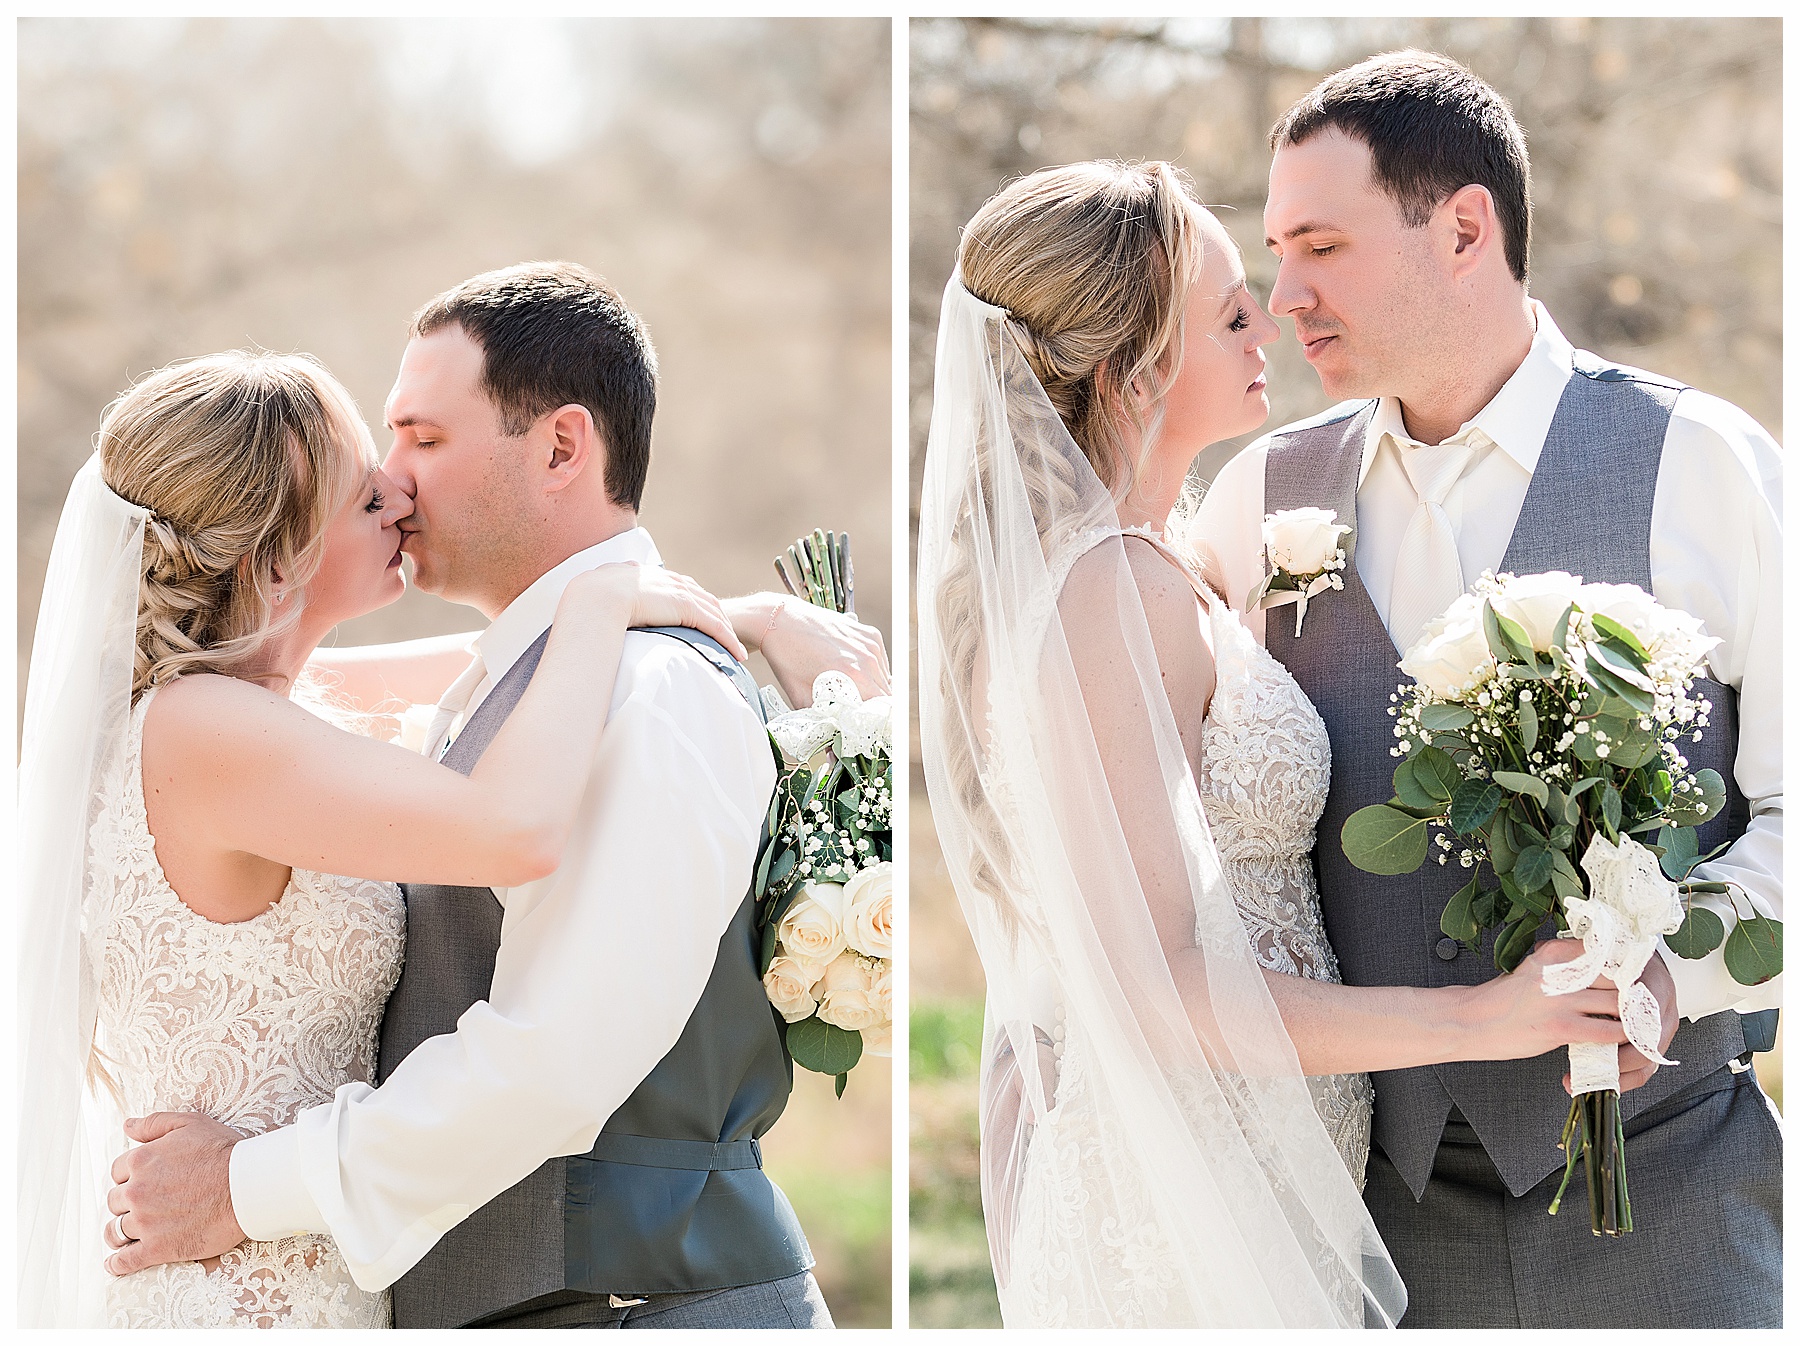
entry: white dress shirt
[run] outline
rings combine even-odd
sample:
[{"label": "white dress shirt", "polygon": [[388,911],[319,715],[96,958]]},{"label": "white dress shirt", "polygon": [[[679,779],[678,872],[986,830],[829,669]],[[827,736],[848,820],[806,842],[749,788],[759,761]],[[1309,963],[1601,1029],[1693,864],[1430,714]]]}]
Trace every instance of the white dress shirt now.
[{"label": "white dress shirt", "polygon": [[[1782,471],[1780,446],[1748,414],[1716,397],[1690,389],[1678,395],[1666,434],[1652,508],[1649,544],[1653,597],[1702,619],[1706,632],[1722,640],[1709,658],[1710,674],[1739,691],[1740,726],[1734,777],[1751,810],[1749,829],[1729,850],[1697,869],[1695,877],[1737,883],[1756,910],[1779,919],[1782,908]],[[1520,368],[1471,422],[1495,446],[1472,461],[1444,500],[1467,582],[1500,567],[1564,387],[1572,373],[1573,348],[1535,299],[1536,336]],[[1397,399],[1383,397],[1368,430],[1357,495],[1355,565],[1376,611],[1387,623],[1398,548],[1417,498],[1397,455],[1405,432]],[[1223,466],[1197,513],[1193,536],[1216,556],[1230,603],[1239,608],[1263,572],[1264,473],[1269,437],[1265,436]],[[1722,948],[1703,960],[1687,960],[1663,950],[1682,1016],[1693,1020],[1724,1009],[1753,1010],[1779,1005],[1781,977],[1756,988],[1742,987],[1725,970]],[[1722,917],[1728,932],[1736,923],[1728,901],[1696,897]],[[1246,613],[1246,625],[1262,640],[1266,612]],[[1593,527],[1605,527],[1605,501],[1596,500]]]},{"label": "white dress shirt", "polygon": [[[351,1083],[286,1127],[238,1143],[229,1162],[233,1210],[248,1237],[265,1240],[305,1230],[333,1235],[360,1287],[382,1289],[412,1267],[448,1229],[553,1157],[585,1153],[609,1118],[676,1042],[709,980],[720,939],[747,891],[775,768],[764,730],[731,682],[685,644],[658,634],[627,633],[609,714],[574,833],[555,874],[520,887],[494,889],[505,912],[490,996],[462,1013],[454,1032],[425,1040],[378,1088]],[[540,578],[499,616],[477,642],[491,676],[474,692],[471,710],[546,628],[571,577],[607,562],[660,563],[648,533],[636,528],[574,556]]]}]

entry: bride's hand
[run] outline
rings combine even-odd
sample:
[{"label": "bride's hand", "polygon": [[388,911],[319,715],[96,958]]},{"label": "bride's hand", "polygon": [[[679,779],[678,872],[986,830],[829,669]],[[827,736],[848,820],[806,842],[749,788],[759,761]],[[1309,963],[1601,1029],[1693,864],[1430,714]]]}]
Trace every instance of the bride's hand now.
[{"label": "bride's hand", "polygon": [[1565,995],[1548,995],[1543,988],[1543,969],[1582,955],[1580,941],[1554,939],[1541,942],[1512,973],[1502,974],[1468,992],[1470,1047],[1465,1060],[1503,1060],[1529,1058],[1575,1042],[1625,1044],[1626,1037],[1618,1018],[1618,999],[1616,991],[1591,988]]},{"label": "bride's hand", "polygon": [[600,566],[573,579],[565,592],[563,603],[592,601],[624,604],[629,627],[682,626],[702,631],[742,661],[748,656],[726,617],[718,599],[688,576],[660,567],[621,563]]}]

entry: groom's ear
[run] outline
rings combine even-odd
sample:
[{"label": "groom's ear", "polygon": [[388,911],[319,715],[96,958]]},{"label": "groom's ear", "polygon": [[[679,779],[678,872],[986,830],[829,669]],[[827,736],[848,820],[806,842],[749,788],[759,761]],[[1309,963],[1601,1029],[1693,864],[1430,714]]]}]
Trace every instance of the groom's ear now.
[{"label": "groom's ear", "polygon": [[546,490],[562,491],[588,472],[594,472],[604,479],[604,445],[590,411],[580,404],[567,404],[548,415],[546,426],[548,433],[546,472]]},{"label": "groom's ear", "polygon": [[1456,279],[1466,279],[1491,255],[1504,263],[1504,243],[1492,193],[1484,185],[1470,184],[1454,192],[1440,205],[1436,214],[1446,235],[1450,273]]}]

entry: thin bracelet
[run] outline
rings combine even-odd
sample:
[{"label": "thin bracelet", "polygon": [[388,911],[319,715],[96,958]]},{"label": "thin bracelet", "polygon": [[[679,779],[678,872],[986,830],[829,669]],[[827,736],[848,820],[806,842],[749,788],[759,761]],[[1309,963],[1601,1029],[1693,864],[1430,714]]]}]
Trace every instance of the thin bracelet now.
[{"label": "thin bracelet", "polygon": [[757,647],[759,651],[765,649],[767,639],[772,632],[778,620],[785,610],[786,604],[786,596],[780,596],[776,606],[759,638]]}]

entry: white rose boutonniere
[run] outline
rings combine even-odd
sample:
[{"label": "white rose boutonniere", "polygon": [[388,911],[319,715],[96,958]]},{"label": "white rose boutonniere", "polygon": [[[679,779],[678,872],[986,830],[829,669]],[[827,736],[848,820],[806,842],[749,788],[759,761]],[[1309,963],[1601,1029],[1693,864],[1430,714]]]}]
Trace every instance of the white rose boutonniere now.
[{"label": "white rose boutonniere", "polygon": [[1352,526],[1338,523],[1335,511],[1309,507],[1276,512],[1265,516],[1262,530],[1267,574],[1247,597],[1246,608],[1251,609],[1296,605],[1295,637],[1300,635],[1309,600],[1330,589],[1341,589],[1346,556],[1341,541],[1353,531]]}]

